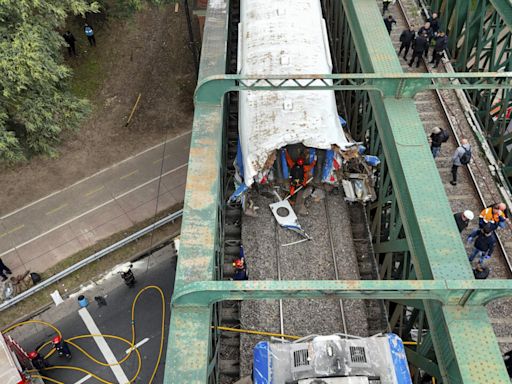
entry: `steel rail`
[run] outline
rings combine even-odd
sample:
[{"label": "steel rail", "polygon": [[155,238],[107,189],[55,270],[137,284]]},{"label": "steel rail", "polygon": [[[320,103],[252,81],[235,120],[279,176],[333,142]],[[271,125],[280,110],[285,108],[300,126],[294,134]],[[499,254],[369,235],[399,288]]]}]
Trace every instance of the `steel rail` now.
[{"label": "steel rail", "polygon": [[183,210],[181,209],[134,233],[107,247],[97,252],[73,265],[30,288],[9,300],[3,302],[0,306],[0,312],[16,304],[67,276],[75,272],[93,262],[100,259],[105,256],[148,234],[164,225],[171,223],[182,216]]},{"label": "steel rail", "polygon": [[[448,108],[439,89],[434,89],[439,103],[443,111],[446,120],[455,139],[458,146],[460,146],[461,142],[454,125],[449,117]],[[471,164],[468,164],[467,169],[472,183],[480,201],[483,207],[487,207],[487,204],[483,195],[476,181],[475,173],[471,168]],[[504,245],[498,233],[495,232],[499,247],[502,254],[507,265],[509,273],[512,273],[512,264],[505,249]],[[412,24],[407,15],[402,0],[397,0],[397,4],[406,21],[409,28]],[[424,56],[422,56],[422,59],[427,71],[432,73]],[[428,11],[422,2],[421,2],[424,14],[428,16]],[[478,121],[467,122],[478,125]],[[446,53],[444,55],[446,58]]]}]

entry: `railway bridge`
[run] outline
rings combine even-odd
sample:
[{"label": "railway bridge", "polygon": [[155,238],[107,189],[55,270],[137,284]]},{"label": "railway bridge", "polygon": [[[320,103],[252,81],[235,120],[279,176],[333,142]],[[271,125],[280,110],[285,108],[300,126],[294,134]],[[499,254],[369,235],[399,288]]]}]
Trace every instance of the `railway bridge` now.
[{"label": "railway bridge", "polygon": [[[442,170],[435,166],[425,132],[428,122],[422,121],[421,99],[450,92],[466,98],[474,107],[462,112],[463,118],[471,119],[473,131],[464,133],[461,126],[449,119],[444,123],[455,125],[451,144],[455,147],[463,134],[480,147],[479,153],[486,165],[481,167],[490,175],[485,184],[491,183],[498,194],[473,202],[475,209],[494,199],[508,200],[512,161],[510,118],[506,113],[511,100],[512,61],[511,48],[512,4],[506,0],[421,0],[399,0],[391,9],[401,26],[421,11],[439,10],[441,17],[441,27],[450,36],[447,61],[441,70],[410,71],[396,54],[397,32],[389,36],[382,21],[381,4],[375,0],[320,0],[326,21],[334,73],[281,76],[240,76],[236,70],[238,1],[234,0],[209,0],[206,13],[199,78],[195,98],[195,112],[175,289],[172,301],[165,383],[222,383],[222,331],[216,327],[222,323],[225,302],[322,298],[381,300],[386,308],[389,329],[403,331],[405,336],[414,328],[418,335],[415,342],[407,346],[407,355],[416,382],[424,371],[442,383],[510,383],[496,334],[487,308],[495,301],[512,296],[512,281],[508,272],[486,280],[474,280],[467,253],[451,214],[461,199],[475,199],[479,197],[453,197],[459,190],[446,188]],[[355,280],[264,280],[226,281],[224,264],[230,261],[229,248],[239,245],[233,234],[239,233],[240,217],[234,220],[227,200],[232,191],[230,163],[233,157],[232,144],[237,95],[241,91],[295,91],[304,90],[335,91],[339,109],[346,118],[351,136],[365,145],[370,153],[381,159],[377,187],[377,199],[363,208],[377,272],[377,279]],[[507,266],[507,240],[502,238],[501,262]],[[463,178],[469,183],[477,169],[471,166]]]}]

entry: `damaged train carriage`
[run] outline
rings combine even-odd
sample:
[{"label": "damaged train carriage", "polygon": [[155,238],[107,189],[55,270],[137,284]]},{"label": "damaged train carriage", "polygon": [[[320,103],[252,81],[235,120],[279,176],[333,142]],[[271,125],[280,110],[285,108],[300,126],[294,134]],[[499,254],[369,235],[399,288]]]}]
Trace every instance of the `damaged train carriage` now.
[{"label": "damaged train carriage", "polygon": [[[362,147],[348,138],[343,129],[345,122],[338,114],[334,91],[241,91],[239,98],[239,137],[238,152],[235,162],[237,188],[230,200],[241,199],[244,205],[244,211],[248,211],[247,192],[254,183],[280,187],[292,196],[309,183],[319,188],[326,185],[337,186],[342,182],[347,200],[365,202],[374,198],[372,165],[379,163],[377,158],[363,155]],[[319,0],[289,0],[279,1],[267,0],[259,1],[241,0],[238,46],[238,74],[264,78],[270,75],[284,76],[332,73],[332,65],[325,22]]]}]

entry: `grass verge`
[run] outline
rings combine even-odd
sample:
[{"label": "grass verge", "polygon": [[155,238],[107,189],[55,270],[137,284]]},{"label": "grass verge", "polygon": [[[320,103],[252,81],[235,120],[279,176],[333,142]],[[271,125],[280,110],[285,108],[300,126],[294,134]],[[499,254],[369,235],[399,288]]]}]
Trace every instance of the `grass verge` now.
[{"label": "grass verge", "polygon": [[[75,291],[82,285],[96,278],[116,265],[128,261],[161,241],[179,233],[181,225],[181,220],[166,225],[114,252],[84,267],[72,274],[36,293],[12,307],[1,312],[0,321],[0,330],[22,318],[26,317],[51,303],[50,293],[57,290],[64,296]],[[57,273],[98,251],[118,241],[181,208],[181,204],[160,213],[157,217],[146,220],[127,230],[119,232],[64,260],[41,274],[44,279]]]}]

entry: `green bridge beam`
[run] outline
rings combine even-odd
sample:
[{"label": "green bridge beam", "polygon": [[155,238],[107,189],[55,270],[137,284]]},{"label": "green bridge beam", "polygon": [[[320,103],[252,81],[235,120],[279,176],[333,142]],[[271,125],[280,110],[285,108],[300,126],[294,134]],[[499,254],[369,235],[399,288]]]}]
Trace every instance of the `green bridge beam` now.
[{"label": "green bridge beam", "polygon": [[[437,169],[431,155],[424,130],[413,101],[409,99],[381,98],[373,92],[370,96],[382,144],[400,211],[416,274],[419,279],[468,280],[473,277],[460,236],[454,224],[450,206]],[[510,383],[485,307],[475,307],[460,309],[425,300],[425,307],[433,343],[443,381],[447,383]],[[385,36],[387,32],[381,20],[382,16],[374,0],[341,0],[347,16],[362,70],[366,73],[400,73],[402,69],[391,40],[376,39],[376,36]],[[475,343],[466,335],[479,334],[479,343]],[[485,356],[476,367],[473,363],[476,355]]]}]

